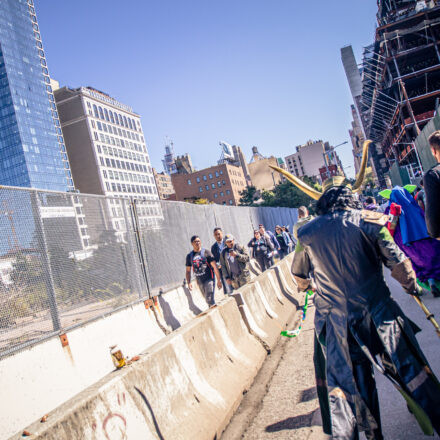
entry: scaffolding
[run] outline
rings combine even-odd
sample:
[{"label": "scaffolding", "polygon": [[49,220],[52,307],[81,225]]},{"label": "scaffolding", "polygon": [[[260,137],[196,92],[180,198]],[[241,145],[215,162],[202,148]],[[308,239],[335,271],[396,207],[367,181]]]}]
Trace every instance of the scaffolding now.
[{"label": "scaffolding", "polygon": [[374,44],[364,48],[363,60],[361,65],[362,81],[361,114],[367,137],[380,144],[389,166],[396,162],[398,165],[418,169],[421,165],[414,144],[414,140],[423,128],[434,116],[440,96],[440,54],[438,45],[440,41],[440,7],[436,1],[378,0],[378,23]]}]

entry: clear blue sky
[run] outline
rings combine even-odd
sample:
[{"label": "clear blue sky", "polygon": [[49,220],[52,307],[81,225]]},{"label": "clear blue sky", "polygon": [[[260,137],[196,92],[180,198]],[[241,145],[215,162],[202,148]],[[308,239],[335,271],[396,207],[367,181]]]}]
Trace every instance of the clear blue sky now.
[{"label": "clear blue sky", "polygon": [[[241,146],[249,160],[252,145],[258,146],[262,154],[283,157],[294,152],[294,147],[311,139],[328,140],[334,145],[349,139],[351,98],[340,58],[340,47],[352,43],[359,63],[362,47],[373,42],[376,7],[376,0],[311,1],[307,0],[155,0],[77,0],[73,1],[35,0],[41,30],[51,75],[63,85],[74,87],[91,85],[130,105],[140,114],[153,165],[161,171],[166,135],[173,139],[176,154],[190,153],[194,164],[199,169],[214,164],[220,155],[219,140]],[[338,149],[345,166],[353,165],[350,143]]]}]

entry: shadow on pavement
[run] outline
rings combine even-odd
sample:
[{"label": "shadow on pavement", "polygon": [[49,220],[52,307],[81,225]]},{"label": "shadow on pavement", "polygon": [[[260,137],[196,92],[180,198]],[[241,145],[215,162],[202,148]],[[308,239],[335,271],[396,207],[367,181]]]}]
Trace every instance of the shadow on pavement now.
[{"label": "shadow on pavement", "polygon": [[158,298],[163,314],[165,321],[172,329],[173,330],[175,330],[181,326],[180,322],[177,319],[173,314],[170,305],[164,300],[163,295],[159,295]]},{"label": "shadow on pavement", "polygon": [[298,401],[303,402],[307,402],[317,398],[317,394],[316,387],[311,387],[311,388],[304,390],[301,393],[300,400]]},{"label": "shadow on pavement", "polygon": [[190,310],[196,315],[198,315],[203,312],[202,311],[201,309],[197,307],[197,306],[194,302],[190,291],[189,290],[185,284],[183,287],[183,289],[185,294],[187,298],[188,303]]},{"label": "shadow on pavement", "polygon": [[276,432],[284,430],[292,430],[306,427],[310,427],[312,422],[314,411],[312,411],[309,413],[293,417],[291,417],[268,426],[265,429],[266,432]]}]

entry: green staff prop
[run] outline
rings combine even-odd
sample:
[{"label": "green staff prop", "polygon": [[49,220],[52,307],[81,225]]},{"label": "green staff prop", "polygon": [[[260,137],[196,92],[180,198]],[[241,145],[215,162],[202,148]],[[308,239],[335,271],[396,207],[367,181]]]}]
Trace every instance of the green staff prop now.
[{"label": "green staff prop", "polygon": [[301,320],[298,328],[293,330],[285,331],[281,331],[281,336],[292,338],[298,336],[300,333],[302,328],[302,324],[305,319],[308,306],[308,298],[313,295],[313,291],[311,290],[306,291],[305,303],[303,308]]}]

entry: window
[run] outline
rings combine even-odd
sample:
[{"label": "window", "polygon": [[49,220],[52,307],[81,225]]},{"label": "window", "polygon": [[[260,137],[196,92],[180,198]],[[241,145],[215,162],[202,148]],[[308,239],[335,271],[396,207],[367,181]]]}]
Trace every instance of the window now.
[{"label": "window", "polygon": [[101,148],[99,144],[97,144],[97,147],[98,153],[102,154],[101,153]]},{"label": "window", "polygon": [[106,108],[104,108],[105,120],[109,122],[110,121],[108,112]]},{"label": "window", "polygon": [[212,179],[213,177],[213,176],[210,172],[209,174],[209,178]]},{"label": "window", "polygon": [[199,190],[199,192],[202,193],[203,191],[203,189],[200,185]]},{"label": "window", "polygon": [[107,178],[107,174],[106,170],[104,170],[102,171],[104,178]]},{"label": "window", "polygon": [[219,181],[218,180],[217,184],[220,189],[221,186],[221,182]]},{"label": "window", "polygon": [[95,118],[99,118],[97,107],[94,103],[93,105],[93,109],[94,115]]},{"label": "window", "polygon": [[229,200],[229,204],[232,205],[233,205],[233,200]]},{"label": "window", "polygon": [[224,196],[224,192],[220,192],[220,196],[223,197]]},{"label": "window", "polygon": [[187,181],[188,186],[189,185],[191,185],[191,181],[189,178]]},{"label": "window", "polygon": [[215,173],[216,178],[217,177],[219,177],[219,173],[217,170]]},{"label": "window", "polygon": [[200,183],[200,179],[198,176],[196,179],[197,183]]},{"label": "window", "polygon": [[100,119],[104,119],[104,114],[102,109],[99,105],[99,111]]},{"label": "window", "polygon": [[114,123],[115,123],[114,120],[113,112],[110,110],[109,113],[111,122]]},{"label": "window", "polygon": [[218,194],[216,192],[214,195],[214,198],[218,198]]},{"label": "window", "polygon": [[206,181],[207,181],[207,179],[206,175],[203,175],[203,180]]},{"label": "window", "polygon": [[209,191],[210,188],[209,185],[206,185],[205,187],[206,191]]},{"label": "window", "polygon": [[215,183],[212,183],[211,185],[212,189],[215,189],[216,187]]},{"label": "window", "polygon": [[230,190],[226,190],[226,194],[229,195],[230,194]]},{"label": "window", "polygon": [[225,185],[226,185],[225,180],[222,180],[222,184]]},{"label": "window", "polygon": [[223,170],[220,170],[220,175],[223,175]]}]

